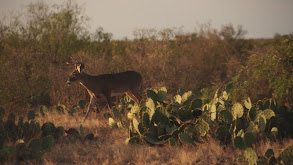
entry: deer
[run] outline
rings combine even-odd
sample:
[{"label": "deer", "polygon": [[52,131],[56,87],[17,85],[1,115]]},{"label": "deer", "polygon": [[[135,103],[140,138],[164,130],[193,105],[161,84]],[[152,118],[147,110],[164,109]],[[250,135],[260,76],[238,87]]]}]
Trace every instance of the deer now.
[{"label": "deer", "polygon": [[86,114],[83,121],[84,123],[91,112],[98,98],[105,97],[107,101],[109,109],[112,109],[112,98],[110,97],[123,95],[125,94],[129,96],[135,103],[139,105],[141,99],[140,90],[142,83],[142,77],[140,73],[133,71],[129,71],[111,74],[103,74],[95,76],[87,74],[88,73],[83,72],[84,66],[83,62],[75,62],[75,68],[71,74],[68,81],[66,83],[69,85],[75,82],[78,82],[87,90],[90,97],[90,102],[88,106]]}]

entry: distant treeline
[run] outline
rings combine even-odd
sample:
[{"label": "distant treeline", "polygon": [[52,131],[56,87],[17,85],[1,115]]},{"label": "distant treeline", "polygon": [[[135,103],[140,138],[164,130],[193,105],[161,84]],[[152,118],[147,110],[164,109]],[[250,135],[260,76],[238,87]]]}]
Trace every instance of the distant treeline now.
[{"label": "distant treeline", "polygon": [[23,107],[27,108],[41,105],[72,104],[83,98],[87,97],[86,91],[77,84],[68,88],[65,83],[74,67],[67,66],[65,62],[74,62],[78,60],[85,62],[85,72],[95,75],[105,73],[112,73],[130,70],[135,70],[141,73],[143,77],[143,89],[162,86],[166,86],[172,94],[180,88],[191,90],[199,96],[210,97],[216,88],[232,81],[234,87],[233,99],[237,100],[248,94],[254,100],[265,97],[272,97],[292,106],[293,72],[293,34],[283,36],[277,35],[271,39],[244,39],[246,32],[241,26],[224,25],[219,29],[214,29],[208,25],[202,25],[197,32],[185,33],[179,29],[173,28],[161,30],[151,29],[140,29],[134,32],[134,39],[112,40],[112,33],[106,33],[100,26],[93,34],[86,26],[89,20],[82,12],[81,8],[77,5],[69,2],[62,5],[48,5],[40,2],[29,4],[26,11],[19,16],[13,16],[0,20],[0,104],[8,109]]}]

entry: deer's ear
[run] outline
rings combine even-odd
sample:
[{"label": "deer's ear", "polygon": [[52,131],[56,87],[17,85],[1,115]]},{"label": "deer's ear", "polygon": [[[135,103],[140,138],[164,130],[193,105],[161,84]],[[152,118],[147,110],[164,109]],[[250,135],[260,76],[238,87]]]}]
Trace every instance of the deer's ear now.
[{"label": "deer's ear", "polygon": [[75,66],[79,73],[83,70],[84,66],[84,64],[82,63],[77,63],[79,64],[75,64],[77,65]]}]

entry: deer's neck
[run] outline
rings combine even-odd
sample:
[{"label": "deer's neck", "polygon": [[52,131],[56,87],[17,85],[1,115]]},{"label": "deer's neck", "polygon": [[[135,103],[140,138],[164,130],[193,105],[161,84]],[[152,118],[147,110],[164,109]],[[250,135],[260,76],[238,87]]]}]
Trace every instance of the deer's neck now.
[{"label": "deer's neck", "polygon": [[90,83],[94,76],[87,74],[83,72],[81,72],[79,81],[81,85],[88,89],[90,87]]}]

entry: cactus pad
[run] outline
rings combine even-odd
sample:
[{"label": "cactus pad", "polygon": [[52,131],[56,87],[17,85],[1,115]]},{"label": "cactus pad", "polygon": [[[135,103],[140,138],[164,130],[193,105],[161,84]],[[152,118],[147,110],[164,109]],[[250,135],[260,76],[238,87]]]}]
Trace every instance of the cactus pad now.
[{"label": "cactus pad", "polygon": [[256,150],[254,150],[251,148],[247,148],[244,152],[244,156],[247,160],[249,165],[253,165],[257,164],[258,157],[255,151]]},{"label": "cactus pad", "polygon": [[196,131],[201,135],[199,136],[205,136],[209,130],[210,128],[208,123],[203,119],[199,118],[196,122],[195,127]]},{"label": "cactus pad", "polygon": [[244,112],[243,113],[244,109],[243,111],[243,106],[239,103],[235,103],[232,108],[232,115],[234,119],[236,119],[242,117],[242,116]]}]

